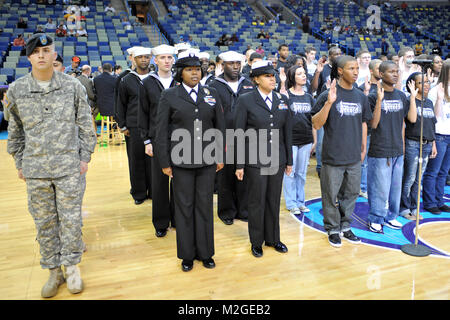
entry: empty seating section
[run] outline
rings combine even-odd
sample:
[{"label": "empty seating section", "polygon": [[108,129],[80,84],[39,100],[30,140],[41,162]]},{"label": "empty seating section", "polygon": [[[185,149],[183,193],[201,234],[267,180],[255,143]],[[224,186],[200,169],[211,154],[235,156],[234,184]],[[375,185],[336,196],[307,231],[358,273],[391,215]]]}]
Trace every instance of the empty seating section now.
[{"label": "empty seating section", "polygon": [[[72,56],[76,55],[81,58],[81,65],[88,64],[92,66],[93,72],[104,63],[108,62],[114,65],[118,64],[125,68],[127,67],[126,50],[134,45],[151,46],[148,38],[141,26],[134,26],[132,30],[125,30],[122,24],[121,17],[127,13],[121,12],[113,15],[104,13],[104,8],[108,2],[88,0],[90,11],[84,14],[86,21],[81,22],[89,37],[66,37],[60,38],[55,36],[55,30],[45,30],[48,35],[52,36],[55,41],[55,47],[59,54],[63,57],[65,66],[70,65]],[[0,36],[0,50],[2,54],[0,65],[0,84],[9,83],[28,72],[31,66],[26,57],[20,55],[21,48],[12,46],[12,42],[18,34],[24,34],[25,41],[39,26],[44,27],[49,17],[57,24],[65,19],[63,11],[68,7],[59,4],[53,5],[36,5],[34,0],[5,0],[0,10],[0,27],[4,31]],[[16,28],[20,16],[27,21],[28,27],[24,29]]]},{"label": "empty seating section", "polygon": [[[432,39],[443,40],[449,29],[450,24],[449,15],[449,6],[439,7],[439,10],[431,6],[415,6],[405,11],[391,7],[389,9],[383,6],[381,9],[381,28],[385,31],[387,26],[391,26],[395,25],[399,27],[405,26],[414,32],[409,33],[403,32],[385,32],[384,35],[363,35],[357,34],[351,35],[334,32],[327,36],[330,42],[339,43],[341,46],[349,48],[349,53],[355,53],[361,49],[367,49],[376,56],[381,54],[381,38],[384,38],[390,46],[391,52],[397,52],[401,47],[408,46],[413,47],[420,40],[424,47],[424,51],[430,52],[434,44],[430,39],[430,35],[433,34]],[[310,17],[311,21],[310,26],[313,32],[320,33],[320,29],[326,25],[325,19],[328,15],[333,19],[338,18],[342,21],[344,18],[348,19],[350,25],[359,28],[367,26],[367,21],[372,13],[367,14],[366,10],[370,4],[366,1],[363,7],[350,2],[349,6],[344,4],[344,2],[336,3],[334,1],[320,0],[303,1],[303,5],[291,5],[290,1],[284,0],[284,4],[294,12],[297,16],[301,17],[306,14]],[[429,26],[426,33],[421,35],[415,34],[416,26],[419,21],[426,21]],[[444,57],[450,51],[448,45],[442,47]]]},{"label": "empty seating section", "polygon": [[[289,44],[292,52],[301,52],[308,43],[320,48],[321,41],[308,34],[303,33],[299,28],[285,22],[271,23],[252,25],[253,20],[256,15],[254,11],[249,7],[245,1],[236,2],[236,6],[230,1],[229,3],[213,1],[200,1],[198,0],[190,1],[179,0],[174,2],[180,9],[178,14],[174,14],[172,17],[168,15],[159,20],[162,27],[168,34],[174,43],[180,42],[180,35],[185,42],[190,34],[193,40],[197,43],[200,50],[208,52],[214,55],[226,50],[234,50],[242,53],[246,48],[249,43],[255,49],[261,42],[266,53],[276,53],[278,48],[279,44],[285,43]],[[230,37],[234,32],[238,35],[239,41],[229,46],[216,47],[215,43],[224,32]],[[257,35],[262,29],[270,34],[271,39],[257,39]],[[190,7],[191,11],[187,12],[183,7],[186,3]],[[173,0],[166,0],[167,7],[171,4]]]}]

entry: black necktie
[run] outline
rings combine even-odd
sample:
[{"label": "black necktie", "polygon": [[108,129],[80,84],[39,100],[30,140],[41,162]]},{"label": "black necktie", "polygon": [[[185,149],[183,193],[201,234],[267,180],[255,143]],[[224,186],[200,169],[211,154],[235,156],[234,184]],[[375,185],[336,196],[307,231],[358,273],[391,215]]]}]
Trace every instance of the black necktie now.
[{"label": "black necktie", "polygon": [[197,98],[197,94],[195,90],[193,88],[190,92],[190,95],[194,102],[196,102]]},{"label": "black necktie", "polygon": [[271,109],[272,103],[269,97],[267,96],[265,100],[266,104],[268,105],[269,109]]}]

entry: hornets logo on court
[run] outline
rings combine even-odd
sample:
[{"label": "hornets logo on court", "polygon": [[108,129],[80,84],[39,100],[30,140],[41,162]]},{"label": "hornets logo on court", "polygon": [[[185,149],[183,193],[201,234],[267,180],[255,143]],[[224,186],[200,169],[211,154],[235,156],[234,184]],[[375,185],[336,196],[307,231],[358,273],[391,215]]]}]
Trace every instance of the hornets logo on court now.
[{"label": "hornets logo on court", "polygon": [[[384,234],[376,233],[369,231],[367,218],[369,207],[366,199],[359,197],[356,203],[354,212],[352,216],[352,230],[354,234],[360,238],[363,244],[372,245],[389,249],[399,250],[402,245],[413,243],[415,242],[415,236],[416,220],[412,221],[402,217],[396,219],[404,225],[400,230],[395,230],[388,228],[384,228]],[[314,229],[324,233],[326,232],[323,226],[323,216],[321,198],[308,200],[306,203],[311,212],[292,215],[301,222]],[[422,225],[429,223],[450,223],[450,213],[443,212],[439,215],[435,215],[423,210],[421,205],[421,214],[424,218],[418,222]],[[431,249],[431,255],[444,258],[450,258],[450,252],[445,252],[443,249],[437,248],[427,243],[427,239],[423,239],[419,233],[418,243]],[[450,203],[450,187],[446,185],[445,190],[444,198],[449,205]]]}]

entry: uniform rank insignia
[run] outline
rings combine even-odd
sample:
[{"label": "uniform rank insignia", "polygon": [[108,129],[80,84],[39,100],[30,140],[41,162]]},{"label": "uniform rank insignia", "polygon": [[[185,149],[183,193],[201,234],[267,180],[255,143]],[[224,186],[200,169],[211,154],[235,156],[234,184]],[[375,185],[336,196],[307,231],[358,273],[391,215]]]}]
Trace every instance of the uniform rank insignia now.
[{"label": "uniform rank insignia", "polygon": [[214,106],[216,103],[216,99],[212,96],[208,95],[210,96],[205,96],[204,98],[205,102],[209,104],[210,106]]},{"label": "uniform rank insignia", "polygon": [[203,88],[204,91],[206,95],[210,95],[210,93],[209,89],[205,88]]},{"label": "uniform rank insignia", "polygon": [[280,111],[281,110],[287,110],[288,108],[288,106],[284,103],[280,103],[278,107]]},{"label": "uniform rank insignia", "polygon": [[243,86],[243,89],[253,89],[253,86]]}]

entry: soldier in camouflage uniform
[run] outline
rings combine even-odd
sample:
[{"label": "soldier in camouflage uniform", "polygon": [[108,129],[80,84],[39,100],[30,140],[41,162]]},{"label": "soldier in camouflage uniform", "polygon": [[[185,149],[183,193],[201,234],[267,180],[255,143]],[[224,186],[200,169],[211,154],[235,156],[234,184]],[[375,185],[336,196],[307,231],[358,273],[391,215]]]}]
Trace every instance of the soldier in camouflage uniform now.
[{"label": "soldier in camouflage uniform", "polygon": [[[96,145],[96,136],[92,123],[90,110],[85,89],[77,79],[59,72],[54,72],[52,65],[57,55],[51,37],[38,33],[28,40],[26,47],[26,54],[32,66],[32,72],[12,83],[7,93],[9,118],[7,150],[14,158],[19,177],[26,181],[27,187],[29,210],[35,222],[40,249],[42,269],[50,269],[50,278],[42,289],[41,295],[46,298],[56,295],[58,287],[66,280],[69,291],[76,294],[83,290],[83,284],[77,264],[81,261],[82,252],[81,213],[82,189],[80,176],[87,171],[89,162]],[[65,266],[65,278],[61,268]]]}]

